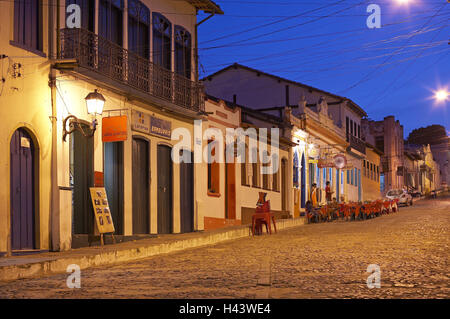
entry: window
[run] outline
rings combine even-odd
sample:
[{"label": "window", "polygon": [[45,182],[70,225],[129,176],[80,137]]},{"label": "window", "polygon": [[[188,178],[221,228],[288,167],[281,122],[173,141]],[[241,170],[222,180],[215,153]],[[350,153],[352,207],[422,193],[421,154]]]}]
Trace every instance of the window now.
[{"label": "window", "polygon": [[360,136],[361,131],[359,123],[358,125],[358,138],[362,138]]},{"label": "window", "polygon": [[80,6],[81,12],[81,28],[94,32],[95,7],[95,0],[66,0],[66,7],[72,4],[76,4]]},{"label": "window", "polygon": [[175,64],[176,62],[175,69],[176,73],[182,75],[187,78],[191,79],[191,54],[192,50],[191,35],[187,30],[180,26],[175,26]]},{"label": "window", "polygon": [[346,133],[348,136],[349,132],[349,117],[346,117]]},{"label": "window", "polygon": [[208,194],[217,195],[221,194],[220,193],[220,168],[219,163],[215,162],[217,161],[212,162],[212,157],[213,159],[215,157],[216,147],[217,142],[213,141],[215,140],[209,140],[208,143]]},{"label": "window", "polygon": [[354,172],[352,168],[351,171],[351,183],[349,184],[354,185]]},{"label": "window", "polygon": [[28,49],[42,51],[43,47],[42,40],[42,5],[40,0],[14,0],[14,42]]},{"label": "window", "polygon": [[354,122],[354,136],[357,136],[357,124],[358,123]]},{"label": "window", "polygon": [[384,152],[384,136],[377,136],[375,139],[375,144],[376,148],[383,152]]},{"label": "window", "polygon": [[353,120],[350,120],[350,134],[353,135]]},{"label": "window", "polygon": [[350,184],[350,170],[347,170],[347,184]]},{"label": "window", "polygon": [[278,185],[279,171],[278,169],[272,176],[272,190],[275,191],[279,191]]},{"label": "window", "polygon": [[[255,187],[259,188],[260,186],[260,177],[259,160],[259,156],[257,156],[256,161],[257,162],[252,163],[252,186]],[[257,154],[257,151],[255,150],[254,149],[253,153]]]},{"label": "window", "polygon": [[141,2],[137,0],[128,0],[128,49],[133,52],[144,58],[148,59],[149,57],[150,45],[149,41],[150,19],[150,12],[148,8]]},{"label": "window", "polygon": [[247,181],[247,163],[244,162],[240,164],[241,166],[241,185],[246,186],[248,186]]},{"label": "window", "polygon": [[162,15],[158,13],[154,12],[153,15],[153,62],[171,71],[171,52],[172,30],[172,26],[168,19]]},{"label": "window", "polygon": [[[269,190],[269,174],[262,174],[263,182],[263,189],[268,190]],[[270,166],[270,162],[268,163],[263,163],[262,166],[264,167],[268,167]],[[267,170],[267,169],[268,168],[264,169]]]},{"label": "window", "polygon": [[366,176],[366,162],[367,161],[363,160],[363,168],[364,168],[363,172],[363,176]]},{"label": "window", "polygon": [[98,23],[99,31],[99,35],[116,44],[122,47],[123,43],[123,0],[99,0],[99,19]]},{"label": "window", "polygon": [[354,186],[358,186],[358,180],[357,182],[358,178],[358,171],[356,167],[355,169],[355,173]]}]

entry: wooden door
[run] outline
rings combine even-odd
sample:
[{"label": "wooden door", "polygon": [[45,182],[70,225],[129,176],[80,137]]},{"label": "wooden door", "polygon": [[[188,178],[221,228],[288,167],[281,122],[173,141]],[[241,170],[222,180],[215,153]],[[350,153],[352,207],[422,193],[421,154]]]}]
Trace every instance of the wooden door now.
[{"label": "wooden door", "polygon": [[[93,234],[94,230],[94,215],[89,188],[94,186],[94,170],[93,159],[94,149],[93,138],[85,137],[80,131],[76,130],[70,136],[71,149],[70,160],[70,170],[71,184],[73,188],[72,195],[72,212],[73,234]],[[90,133],[90,129],[88,125],[81,124],[85,133]]]},{"label": "wooden door", "polygon": [[182,233],[190,232],[194,232],[194,169],[192,153],[184,149],[183,152],[188,152],[192,163],[180,163],[180,223]]},{"label": "wooden door", "polygon": [[34,204],[35,200],[34,184],[35,180],[35,172],[34,165],[35,149],[30,135],[23,129],[18,129],[14,134],[10,143],[10,183],[11,217],[11,250],[31,249],[35,248],[34,220],[35,210]]},{"label": "wooden door", "polygon": [[122,235],[123,233],[124,205],[123,190],[124,192],[124,183],[123,176],[124,178],[123,155],[123,142],[109,142],[104,144],[104,184],[115,229],[115,233]]},{"label": "wooden door", "polygon": [[173,172],[171,154],[171,148],[164,145],[158,145],[157,150],[157,176],[158,194],[157,198],[158,214],[158,234],[167,234],[173,232],[173,212],[172,197],[173,185],[172,178]]},{"label": "wooden door", "polygon": [[226,172],[225,177],[226,175],[225,202],[225,210],[226,214],[225,219],[236,219],[236,188],[235,167],[235,163],[226,163],[225,166]]},{"label": "wooden door", "polygon": [[149,144],[146,140],[138,138],[133,138],[132,153],[132,216],[133,234],[146,234],[150,233],[150,202],[149,198],[150,194],[150,157]]}]

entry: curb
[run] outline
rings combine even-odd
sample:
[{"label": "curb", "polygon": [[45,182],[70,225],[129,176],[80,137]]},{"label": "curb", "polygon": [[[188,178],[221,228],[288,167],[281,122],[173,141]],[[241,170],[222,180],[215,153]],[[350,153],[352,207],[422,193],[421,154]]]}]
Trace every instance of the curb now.
[{"label": "curb", "polygon": [[[0,281],[12,281],[24,278],[32,278],[52,275],[53,274],[66,273],[67,265],[76,264],[82,269],[99,266],[109,265],[137,260],[162,254],[180,251],[187,249],[211,245],[227,241],[251,236],[248,226],[241,226],[240,228],[198,237],[171,241],[166,243],[152,244],[145,246],[135,248],[109,251],[102,251],[85,255],[62,257],[60,258],[56,257],[44,259],[40,261],[14,265],[0,266]],[[283,219],[277,220],[277,230],[281,230],[293,227],[300,226],[305,224],[305,218],[298,218],[296,219]]]}]

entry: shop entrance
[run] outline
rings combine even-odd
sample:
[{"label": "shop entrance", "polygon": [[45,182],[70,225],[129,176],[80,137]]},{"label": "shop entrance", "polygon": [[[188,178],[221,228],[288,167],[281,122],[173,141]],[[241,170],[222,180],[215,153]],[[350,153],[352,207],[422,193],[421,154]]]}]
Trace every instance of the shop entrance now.
[{"label": "shop entrance", "polygon": [[133,137],[132,154],[132,216],[133,234],[150,234],[150,200],[149,202],[150,194],[150,157],[149,142],[145,139]]},{"label": "shop entrance", "polygon": [[[93,138],[85,137],[79,130],[75,130],[70,136],[70,183],[72,187],[72,230],[73,234],[93,234],[94,230],[94,218],[92,205],[89,188],[94,186],[94,168],[93,161],[94,147]],[[82,130],[87,134],[91,132],[89,125],[80,123]]]},{"label": "shop entrance", "polygon": [[172,180],[173,172],[171,154],[171,147],[164,145],[158,145],[157,150],[157,180],[158,190],[157,194],[158,220],[158,234],[167,234],[173,232],[173,209],[172,200],[173,186]]},{"label": "shop entrance", "polygon": [[124,203],[123,195],[124,185],[123,146],[123,142],[108,142],[104,144],[104,184],[106,191],[109,205],[115,229],[115,234],[123,235]]},{"label": "shop entrance", "polygon": [[187,152],[187,158],[190,158],[190,163],[181,162],[180,165],[180,223],[182,233],[190,232],[194,232],[194,169],[192,152],[186,151],[188,150],[183,150],[184,156]]}]

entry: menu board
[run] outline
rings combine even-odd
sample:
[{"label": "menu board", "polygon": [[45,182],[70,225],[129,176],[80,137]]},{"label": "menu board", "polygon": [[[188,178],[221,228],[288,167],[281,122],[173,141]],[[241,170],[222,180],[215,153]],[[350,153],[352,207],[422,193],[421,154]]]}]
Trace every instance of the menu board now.
[{"label": "menu board", "polygon": [[104,187],[91,187],[90,189],[91,197],[94,209],[94,212],[97,228],[100,234],[107,233],[112,233],[115,231],[111,214],[107,198],[106,191]]}]

